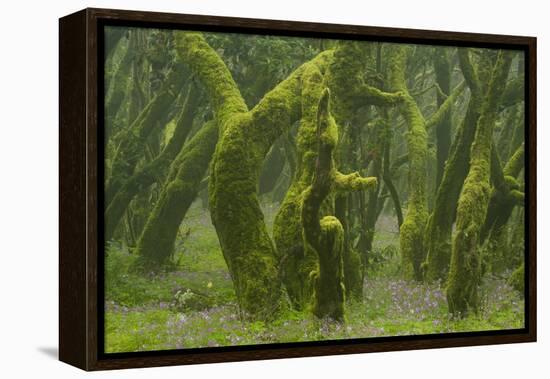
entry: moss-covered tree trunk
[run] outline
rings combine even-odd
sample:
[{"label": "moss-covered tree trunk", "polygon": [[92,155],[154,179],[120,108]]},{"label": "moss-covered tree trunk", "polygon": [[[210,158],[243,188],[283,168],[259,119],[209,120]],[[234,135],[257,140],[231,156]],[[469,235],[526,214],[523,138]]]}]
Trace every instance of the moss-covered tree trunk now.
[{"label": "moss-covered tree trunk", "polygon": [[486,100],[483,104],[473,144],[471,148],[470,167],[460,195],[457,210],[456,230],[453,239],[451,262],[447,290],[447,299],[450,313],[454,315],[464,315],[471,311],[476,313],[479,308],[479,302],[478,287],[481,279],[479,245],[479,235],[485,219],[490,195],[490,167],[493,129],[496,121],[498,106],[506,81],[512,58],[512,53],[500,51],[489,85]]},{"label": "moss-covered tree trunk", "polygon": [[316,121],[318,101],[323,87],[323,77],[318,67],[312,66],[306,69],[302,77],[301,92],[301,119],[296,139],[297,159],[297,166],[295,176],[275,218],[273,233],[279,256],[281,276],[290,300],[295,309],[304,309],[309,303],[313,289],[310,276],[311,272],[315,269],[317,260],[316,256],[306,249],[303,243],[301,216],[301,208],[304,190],[309,186],[313,178],[315,168],[317,143],[316,134],[317,126]]},{"label": "moss-covered tree trunk", "polygon": [[427,137],[425,121],[416,103],[409,93],[405,77],[405,70],[408,52],[404,45],[390,46],[389,68],[390,76],[389,83],[392,90],[401,92],[403,99],[400,109],[401,113],[407,124],[408,130],[407,137],[408,159],[409,163],[407,212],[400,230],[400,245],[403,270],[406,276],[419,280],[422,279],[421,265],[425,257],[424,243],[423,238],[428,215],[426,191],[427,169]]},{"label": "moss-covered tree trunk", "polygon": [[[341,109],[340,118],[345,121],[349,120],[351,111],[356,107],[373,103],[378,104],[390,105],[398,101],[398,96],[380,91],[354,79],[361,77],[363,64],[357,59],[361,52],[356,44],[340,43],[334,52],[328,52],[331,58],[326,67],[327,73],[323,76],[323,70],[318,67],[309,66],[303,73],[301,92],[301,120],[297,138],[297,166],[296,173],[274,222],[274,237],[279,255],[283,281],[294,307],[301,309],[308,304],[311,296],[310,274],[316,259],[304,249],[300,218],[304,190],[310,185],[315,169],[317,146],[316,132],[317,128],[316,113],[318,100],[325,81],[334,93],[334,98],[337,103],[335,109]],[[350,280],[354,278],[354,283],[348,283],[350,288],[354,288],[359,293],[362,288],[362,272],[357,253],[348,248],[344,253],[345,268],[350,271],[344,275]],[[334,214],[334,205],[329,203],[323,211]]]},{"label": "moss-covered tree trunk", "polygon": [[334,120],[330,114],[330,92],[325,88],[318,103],[316,126],[316,135],[317,145],[314,170],[311,185],[304,190],[301,211],[301,220],[306,249],[313,251],[317,259],[317,269],[312,273],[313,281],[313,313],[320,318],[326,317],[339,321],[344,321],[345,288],[344,284],[343,255],[344,231],[340,222],[336,217],[328,215],[321,218],[321,208],[333,190],[339,191],[363,188],[372,188],[377,182],[376,178],[361,178],[357,173],[346,175],[339,173],[334,166],[333,152],[338,142],[338,129]]},{"label": "moss-covered tree trunk", "polygon": [[470,148],[476,131],[481,105],[483,101],[482,82],[487,80],[487,78],[480,79],[476,70],[470,59],[468,49],[458,49],[458,56],[461,69],[470,92],[470,97],[465,116],[454,138],[448,158],[446,162],[442,178],[437,190],[433,210],[429,218],[425,236],[427,253],[425,269],[425,276],[428,281],[446,280],[450,266],[452,229],[456,214],[456,208],[461,189],[469,169],[470,155]]},{"label": "moss-covered tree trunk", "polygon": [[177,163],[174,168],[175,173],[172,179],[168,180],[151,214],[148,219],[137,245],[136,251],[139,257],[139,264],[144,268],[155,270],[161,268],[172,256],[177,233],[181,223],[190,206],[195,199],[199,190],[199,185],[205,173],[214,151],[218,137],[218,128],[216,122],[210,121],[204,125],[182,150],[176,159]]},{"label": "moss-covered tree trunk", "polygon": [[320,212],[322,204],[330,194],[334,179],[333,174],[334,166],[332,153],[337,144],[338,133],[335,122],[331,118],[329,111],[329,93],[326,89],[320,98],[318,106],[316,128],[317,151],[315,168],[311,184],[304,192],[301,213],[301,220],[303,228],[303,234],[307,249],[311,249],[317,257],[317,269],[312,273],[314,285],[313,313],[320,318],[327,317],[342,322],[344,318],[345,290],[342,254],[344,234],[343,228],[338,219],[332,216],[326,216],[321,219]]},{"label": "moss-covered tree trunk", "polygon": [[391,154],[391,140],[388,135],[386,139],[384,150],[383,178],[384,183],[391,197],[396,215],[398,229],[400,229],[404,219],[401,204],[400,198],[392,177],[393,175],[391,167],[391,163],[390,158]]},{"label": "moss-covered tree trunk", "polygon": [[[347,136],[341,149],[345,150],[348,154],[340,154],[337,160],[341,169],[350,170],[352,165],[365,164],[363,160],[358,163],[354,153],[354,146],[358,146],[362,150],[360,136],[361,130],[367,122],[357,116],[358,110],[362,108],[367,109],[365,113],[367,121],[371,113],[370,108],[376,107],[383,112],[387,107],[394,106],[400,102],[401,98],[399,94],[385,92],[370,85],[366,79],[365,73],[370,66],[380,68],[369,54],[368,46],[362,43],[347,41],[340,41],[335,50],[335,56],[326,75],[328,86],[331,90],[334,105],[332,112],[337,123],[342,129],[341,134]],[[382,150],[384,146],[381,140],[382,129],[378,123],[374,128],[369,128],[368,132],[369,138],[368,154],[372,157],[373,165],[372,175],[379,180],[377,186],[367,193],[357,193],[361,209],[360,217],[361,228],[358,251],[355,250],[350,242],[353,198],[350,194],[346,196],[342,206],[347,210],[348,220],[340,219],[344,227],[345,236],[344,265],[346,287],[347,295],[360,298],[362,294],[363,280],[368,254],[372,248],[374,225],[378,216],[378,203],[383,155]],[[367,166],[362,168],[367,171]]]}]

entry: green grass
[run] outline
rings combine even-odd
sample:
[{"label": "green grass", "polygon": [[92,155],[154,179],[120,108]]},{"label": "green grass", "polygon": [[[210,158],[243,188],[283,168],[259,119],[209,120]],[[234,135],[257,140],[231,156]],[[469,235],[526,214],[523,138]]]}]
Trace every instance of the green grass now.
[{"label": "green grass", "polygon": [[[461,319],[449,318],[443,287],[438,284],[428,285],[400,280],[396,235],[392,232],[380,232],[375,239],[375,253],[378,257],[365,282],[363,301],[348,304],[346,308],[346,322],[342,324],[313,318],[310,313],[285,309],[277,319],[270,323],[243,321],[239,315],[232,283],[213,227],[206,212],[195,203],[182,225],[173,271],[143,275],[130,270],[135,257],[125,249],[118,246],[111,246],[106,261],[106,299],[105,340],[107,352],[143,351],[212,346],[243,345],[389,336],[495,330],[521,328],[524,322],[523,301],[518,292],[507,284],[505,278],[486,277],[482,287],[483,306],[480,314]],[[273,219],[267,214],[268,223]]]}]

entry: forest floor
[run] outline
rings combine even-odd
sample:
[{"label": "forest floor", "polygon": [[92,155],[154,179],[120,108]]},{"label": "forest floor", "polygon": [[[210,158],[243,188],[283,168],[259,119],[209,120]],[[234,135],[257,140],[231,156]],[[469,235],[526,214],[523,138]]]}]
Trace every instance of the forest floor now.
[{"label": "forest floor", "polygon": [[[342,324],[313,318],[309,313],[285,309],[277,320],[271,323],[242,321],[237,308],[233,286],[208,213],[203,210],[199,203],[195,203],[188,213],[182,226],[175,259],[177,263],[173,271],[158,274],[138,275],[129,269],[135,257],[125,249],[117,246],[110,246],[105,268],[105,352],[128,352],[220,346],[344,339],[404,335],[414,335],[511,329],[523,328],[524,322],[524,302],[519,293],[506,284],[505,278],[486,277],[482,286],[483,307],[480,313],[458,320],[449,318],[444,288],[439,284],[424,284],[402,280],[399,273],[399,258],[397,252],[398,236],[387,219],[382,218],[375,239],[376,260],[365,281],[363,301],[351,302],[346,307],[346,322]],[[271,225],[276,206],[265,206],[266,224]]]}]

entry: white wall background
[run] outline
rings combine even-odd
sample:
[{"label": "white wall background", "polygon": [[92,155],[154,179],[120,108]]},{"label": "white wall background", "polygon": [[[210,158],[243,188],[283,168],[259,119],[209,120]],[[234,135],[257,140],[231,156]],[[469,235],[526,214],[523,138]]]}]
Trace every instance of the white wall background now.
[{"label": "white wall background", "polygon": [[257,2],[241,0],[183,0],[39,1],[16,0],[3,2],[0,39],[0,181],[0,376],[4,378],[34,377],[73,378],[83,376],[83,372],[57,361],[57,330],[58,150],[58,18],[87,6],[291,20],[537,36],[538,40],[538,61],[539,219],[538,257],[539,343],[525,344],[295,359],[135,370],[90,374],[95,377],[128,378],[260,377],[265,378],[315,377],[319,378],[368,377],[447,378],[541,378],[550,375],[549,282],[548,251],[550,244],[546,214],[550,211],[550,178],[544,166],[550,162],[548,111],[544,106],[549,104],[550,30],[546,2],[533,0],[488,2],[477,0],[458,0],[450,2],[418,0],[410,1],[362,1],[352,0],[318,1],[276,0]]}]

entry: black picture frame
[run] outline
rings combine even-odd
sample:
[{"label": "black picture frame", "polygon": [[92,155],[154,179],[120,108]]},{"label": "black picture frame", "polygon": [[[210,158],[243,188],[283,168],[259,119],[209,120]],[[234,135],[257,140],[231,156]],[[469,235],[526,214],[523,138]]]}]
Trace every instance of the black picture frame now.
[{"label": "black picture frame", "polygon": [[[527,342],[536,342],[536,73],[536,37],[527,37],[329,24],[118,10],[88,8],[59,19],[59,170],[59,210],[60,216],[59,251],[59,360],[86,370],[97,370],[312,356]],[[103,222],[102,217],[103,153],[102,110],[103,82],[103,28],[107,25],[119,25],[194,30],[380,41],[405,43],[516,49],[525,51],[526,153],[525,168],[526,186],[525,329],[429,335],[369,338],[365,339],[209,348],[129,353],[103,353]]]}]

